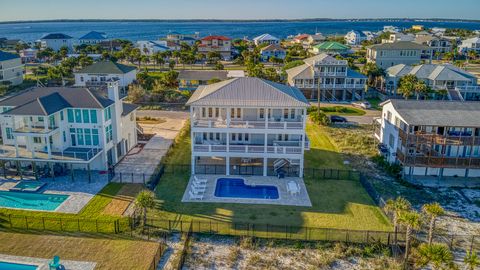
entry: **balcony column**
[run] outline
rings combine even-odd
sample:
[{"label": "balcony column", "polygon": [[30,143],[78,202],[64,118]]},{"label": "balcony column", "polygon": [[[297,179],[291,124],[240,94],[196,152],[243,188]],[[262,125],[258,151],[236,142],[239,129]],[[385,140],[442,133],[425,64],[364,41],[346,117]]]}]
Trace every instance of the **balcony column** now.
[{"label": "balcony column", "polygon": [[231,127],[230,126],[231,118],[231,108],[226,108],[226,114],[227,114],[226,118],[227,124],[227,128]]},{"label": "balcony column", "polygon": [[52,157],[51,151],[50,140],[50,136],[46,136],[45,138],[47,146],[48,159],[51,159]]},{"label": "balcony column", "polygon": [[18,145],[17,136],[14,136],[14,141],[15,149],[16,157],[19,157],[19,150]]},{"label": "balcony column", "polygon": [[192,153],[191,160],[191,174],[194,175],[195,175],[195,157]]},{"label": "balcony column", "polygon": [[263,176],[267,176],[267,167],[268,159],[269,158],[265,157],[263,159]]},{"label": "balcony column", "polygon": [[35,151],[34,146],[33,137],[29,136],[26,137],[27,141],[27,147],[30,146],[31,148],[32,158],[35,158]]},{"label": "balcony column", "polygon": [[49,120],[48,117],[44,117],[43,120],[44,118],[44,131],[47,132],[48,132],[48,124]]},{"label": "balcony column", "polygon": [[226,175],[229,176],[230,174],[230,157],[228,156],[225,157],[226,171]]}]

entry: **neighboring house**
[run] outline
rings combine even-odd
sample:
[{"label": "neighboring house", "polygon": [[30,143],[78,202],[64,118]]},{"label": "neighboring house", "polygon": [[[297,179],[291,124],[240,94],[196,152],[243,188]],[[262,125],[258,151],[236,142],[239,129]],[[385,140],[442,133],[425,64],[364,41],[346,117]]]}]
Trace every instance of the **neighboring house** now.
[{"label": "neighboring house", "polygon": [[183,43],[185,43],[190,46],[193,46],[199,38],[199,32],[191,33],[193,34],[187,33],[188,34],[176,32],[171,32],[166,36],[166,40],[177,44],[179,45]]},{"label": "neighboring house", "polygon": [[105,41],[108,41],[107,35],[103,32],[92,31],[79,38],[79,44],[81,45],[85,44],[86,45],[92,45],[99,44]]},{"label": "neighboring house", "polygon": [[23,42],[19,39],[12,39],[10,40],[6,38],[0,38],[0,48],[7,50],[12,50],[12,51],[16,49],[17,44],[22,43]]},{"label": "neighboring house", "polygon": [[340,101],[346,101],[363,100],[365,93],[365,86],[367,77],[353,70],[348,67],[348,61],[344,60],[338,60],[331,56],[326,54],[321,54],[304,60],[305,64],[286,70],[288,77],[287,81],[289,85],[299,88],[308,99],[314,100],[318,100],[318,91],[320,88],[320,99],[323,101],[331,101],[335,102]]},{"label": "neighboring house", "polygon": [[433,55],[438,54],[443,54],[451,51],[453,47],[453,43],[452,40],[446,38],[434,36],[435,35],[417,35],[414,41],[416,43],[428,46],[432,49],[432,53]]},{"label": "neighboring house", "polygon": [[468,54],[469,51],[475,51],[479,56],[480,54],[480,37],[474,37],[476,38],[472,38],[461,41],[461,43],[458,47],[458,51],[463,54]]},{"label": "neighboring house", "polygon": [[412,25],[411,29],[417,31],[422,31],[426,28],[422,25]]},{"label": "neighboring house", "polygon": [[178,75],[179,87],[180,90],[193,90],[197,89],[200,85],[207,85],[209,80],[214,79],[218,79],[222,81],[227,80],[228,71],[220,70],[211,70],[213,71],[207,70],[180,70]]},{"label": "neighboring house", "polygon": [[86,67],[81,70],[74,72],[75,78],[75,86],[88,87],[101,87],[105,86],[109,82],[113,80],[117,81],[120,87],[124,89],[136,79],[137,71],[136,67],[132,66],[125,65],[118,63],[110,61],[100,61]]},{"label": "neighboring house", "polygon": [[396,33],[401,32],[401,29],[399,27],[391,26],[384,26],[383,29],[384,34],[385,32]]},{"label": "neighboring house", "polygon": [[50,48],[54,50],[54,51],[58,51],[63,47],[67,47],[71,52],[73,49],[73,39],[71,36],[61,33],[53,33],[47,35],[40,39],[41,47],[43,49]]},{"label": "neighboring house", "polygon": [[306,113],[309,103],[297,88],[252,77],[233,79],[210,85],[198,87],[186,105],[190,106],[190,116],[192,145],[191,146],[192,154],[191,158],[192,174],[205,172],[213,168],[218,172],[222,172],[226,175],[240,175],[247,165],[250,174],[264,176],[276,176],[284,173],[289,176],[303,177],[304,159],[304,151],[309,148],[309,142],[305,131],[306,123]]},{"label": "neighboring house", "polygon": [[13,85],[20,85],[23,81],[24,64],[23,64],[20,56],[18,55],[2,51],[0,51],[0,85],[7,82]]},{"label": "neighboring house", "polygon": [[253,39],[254,44],[258,46],[258,45],[263,44],[267,44],[272,45],[270,44],[275,44],[279,45],[280,43],[280,39],[269,34],[263,34],[259,36],[258,36]]},{"label": "neighboring house", "polygon": [[201,44],[198,45],[198,52],[206,55],[210,52],[219,52],[224,61],[225,60],[230,60],[232,55],[232,48],[231,39],[227,37],[223,36],[208,36],[201,39]]},{"label": "neighboring house", "polygon": [[218,79],[222,81],[233,78],[238,78],[245,77],[244,71],[237,71],[215,70],[180,70],[178,75],[179,87],[180,90],[189,90],[191,91],[196,89],[200,86],[204,85],[208,85],[208,81],[212,79]]},{"label": "neighboring house", "polygon": [[[384,69],[400,64],[412,65],[416,64],[420,64],[422,60],[427,60],[425,61],[431,62],[432,55],[430,47],[418,44],[413,42],[403,41],[398,42],[378,44],[367,47],[367,62],[374,63],[379,67]],[[428,56],[428,58],[422,58],[422,54],[424,56]]]},{"label": "neighboring house", "polygon": [[158,52],[163,52],[171,50],[169,49],[171,48],[167,47],[167,42],[165,41],[137,41],[136,43],[136,47],[139,48],[142,54],[151,56]]},{"label": "neighboring house", "polygon": [[445,34],[446,30],[446,28],[444,28],[434,27],[430,29],[431,33],[438,36],[443,36]]},{"label": "neighboring house", "polygon": [[385,84],[385,93],[388,95],[397,95],[397,87],[398,89],[400,79],[406,75],[415,75],[419,80],[423,81],[434,90],[448,90],[447,97],[451,100],[480,100],[480,86],[477,85],[477,77],[474,75],[451,64],[426,64],[414,66],[400,64],[386,69]]},{"label": "neighboring house", "polygon": [[280,45],[275,44],[271,44],[265,47],[260,50],[261,60],[264,61],[269,61],[270,58],[273,57],[281,59],[285,59],[286,55],[286,50],[281,47]]},{"label": "neighboring house", "polygon": [[122,48],[122,43],[118,40],[108,40],[98,43],[98,44],[102,49],[110,51],[120,51]]},{"label": "neighboring house", "polygon": [[[414,181],[420,184],[424,181],[435,180],[435,184],[442,185],[442,180],[464,180],[480,177],[480,110],[477,102],[427,101],[393,99],[383,103],[382,117],[376,121],[375,138],[385,145],[388,151],[384,154],[388,162],[401,164],[404,179]],[[460,181],[463,185],[468,183]]]},{"label": "neighboring house", "polygon": [[344,38],[347,45],[355,46],[356,45],[360,45],[362,42],[367,40],[367,37],[363,32],[359,31],[352,30],[346,34]]},{"label": "neighboring house", "polygon": [[372,40],[377,36],[374,32],[368,31],[362,31],[363,35],[364,33],[368,41]]},{"label": "neighboring house", "polygon": [[403,41],[414,41],[415,39],[415,35],[411,34],[395,33],[391,34],[390,33],[389,39],[382,39],[382,43],[393,43]]},{"label": "neighboring house", "polygon": [[301,44],[305,47],[309,47],[315,44],[317,44],[326,40],[325,35],[324,37],[321,33],[317,33],[312,35],[308,34],[300,34],[294,37],[293,40],[294,43]]},{"label": "neighboring house", "polygon": [[327,53],[328,54],[338,54],[343,55],[348,54],[351,52],[351,48],[349,46],[342,44],[338,42],[331,41],[327,41],[314,46],[312,48],[310,51],[315,54]]},{"label": "neighboring house", "polygon": [[137,106],[125,103],[120,99],[118,86],[117,82],[110,82],[108,86],[107,94],[96,93],[86,88],[34,88],[0,101],[0,108],[3,112],[0,116],[0,121],[2,140],[0,159],[6,161],[21,162],[23,166],[31,166],[38,169],[56,166],[78,169],[97,170],[105,171],[115,164],[131,149],[137,144],[137,134],[135,113]]},{"label": "neighboring house", "polygon": [[37,56],[38,50],[33,48],[29,48],[20,51],[20,56],[22,60],[23,63],[33,62],[37,60]]}]

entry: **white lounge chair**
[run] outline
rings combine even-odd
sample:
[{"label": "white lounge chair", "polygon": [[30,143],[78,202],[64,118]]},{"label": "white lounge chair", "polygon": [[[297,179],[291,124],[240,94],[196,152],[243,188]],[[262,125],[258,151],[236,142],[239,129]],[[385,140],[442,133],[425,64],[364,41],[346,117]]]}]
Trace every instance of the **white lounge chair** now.
[{"label": "white lounge chair", "polygon": [[197,194],[201,193],[205,193],[206,187],[199,187],[191,186],[191,191],[192,189],[193,193]]},{"label": "white lounge chair", "polygon": [[193,187],[198,188],[206,188],[206,183],[198,183],[194,181],[193,180],[192,185]]},{"label": "white lounge chair", "polygon": [[293,181],[289,181],[287,184],[287,190],[290,194],[295,195],[293,194],[298,194],[300,193],[300,189],[298,183],[297,183]]},{"label": "white lounge chair", "polygon": [[193,181],[197,183],[207,183],[208,181],[208,179],[204,178],[200,178],[195,175],[194,174],[194,178]]},{"label": "white lounge chair", "polygon": [[203,194],[195,194],[191,192],[193,191],[189,191],[190,199],[195,200],[202,200],[203,198]]}]

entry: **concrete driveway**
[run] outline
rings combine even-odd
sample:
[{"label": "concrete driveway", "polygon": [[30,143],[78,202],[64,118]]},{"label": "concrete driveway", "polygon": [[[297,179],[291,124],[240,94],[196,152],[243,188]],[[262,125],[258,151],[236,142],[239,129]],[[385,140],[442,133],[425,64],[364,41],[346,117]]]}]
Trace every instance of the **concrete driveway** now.
[{"label": "concrete driveway", "polygon": [[[147,116],[164,119],[166,122],[155,124],[140,124],[146,134],[154,134],[154,136],[145,144],[143,148],[138,146],[132,149],[119,163],[115,168],[116,175],[113,181],[117,181],[142,183],[144,178],[140,176],[145,174],[146,179],[153,174],[156,168],[173,143],[173,141],[185,123],[189,116],[189,112],[177,111],[138,111],[136,116],[141,117]],[[135,174],[132,178],[132,173]],[[120,180],[120,173],[122,176]]]}]

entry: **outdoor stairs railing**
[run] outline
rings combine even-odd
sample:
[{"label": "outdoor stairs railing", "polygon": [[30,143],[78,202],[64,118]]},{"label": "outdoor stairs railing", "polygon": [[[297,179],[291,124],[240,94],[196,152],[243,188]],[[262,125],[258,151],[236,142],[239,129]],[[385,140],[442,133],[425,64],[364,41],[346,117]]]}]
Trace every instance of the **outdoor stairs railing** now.
[{"label": "outdoor stairs railing", "polygon": [[450,99],[450,100],[455,101],[464,101],[464,99],[460,92],[459,93],[458,89],[449,89],[448,91]]},{"label": "outdoor stairs railing", "polygon": [[274,171],[277,172],[285,166],[289,164],[291,162],[288,159],[283,158],[275,160],[273,164],[274,166]]},{"label": "outdoor stairs railing", "polygon": [[137,122],[136,124],[136,128],[139,133],[143,135],[144,134],[144,130]]}]

